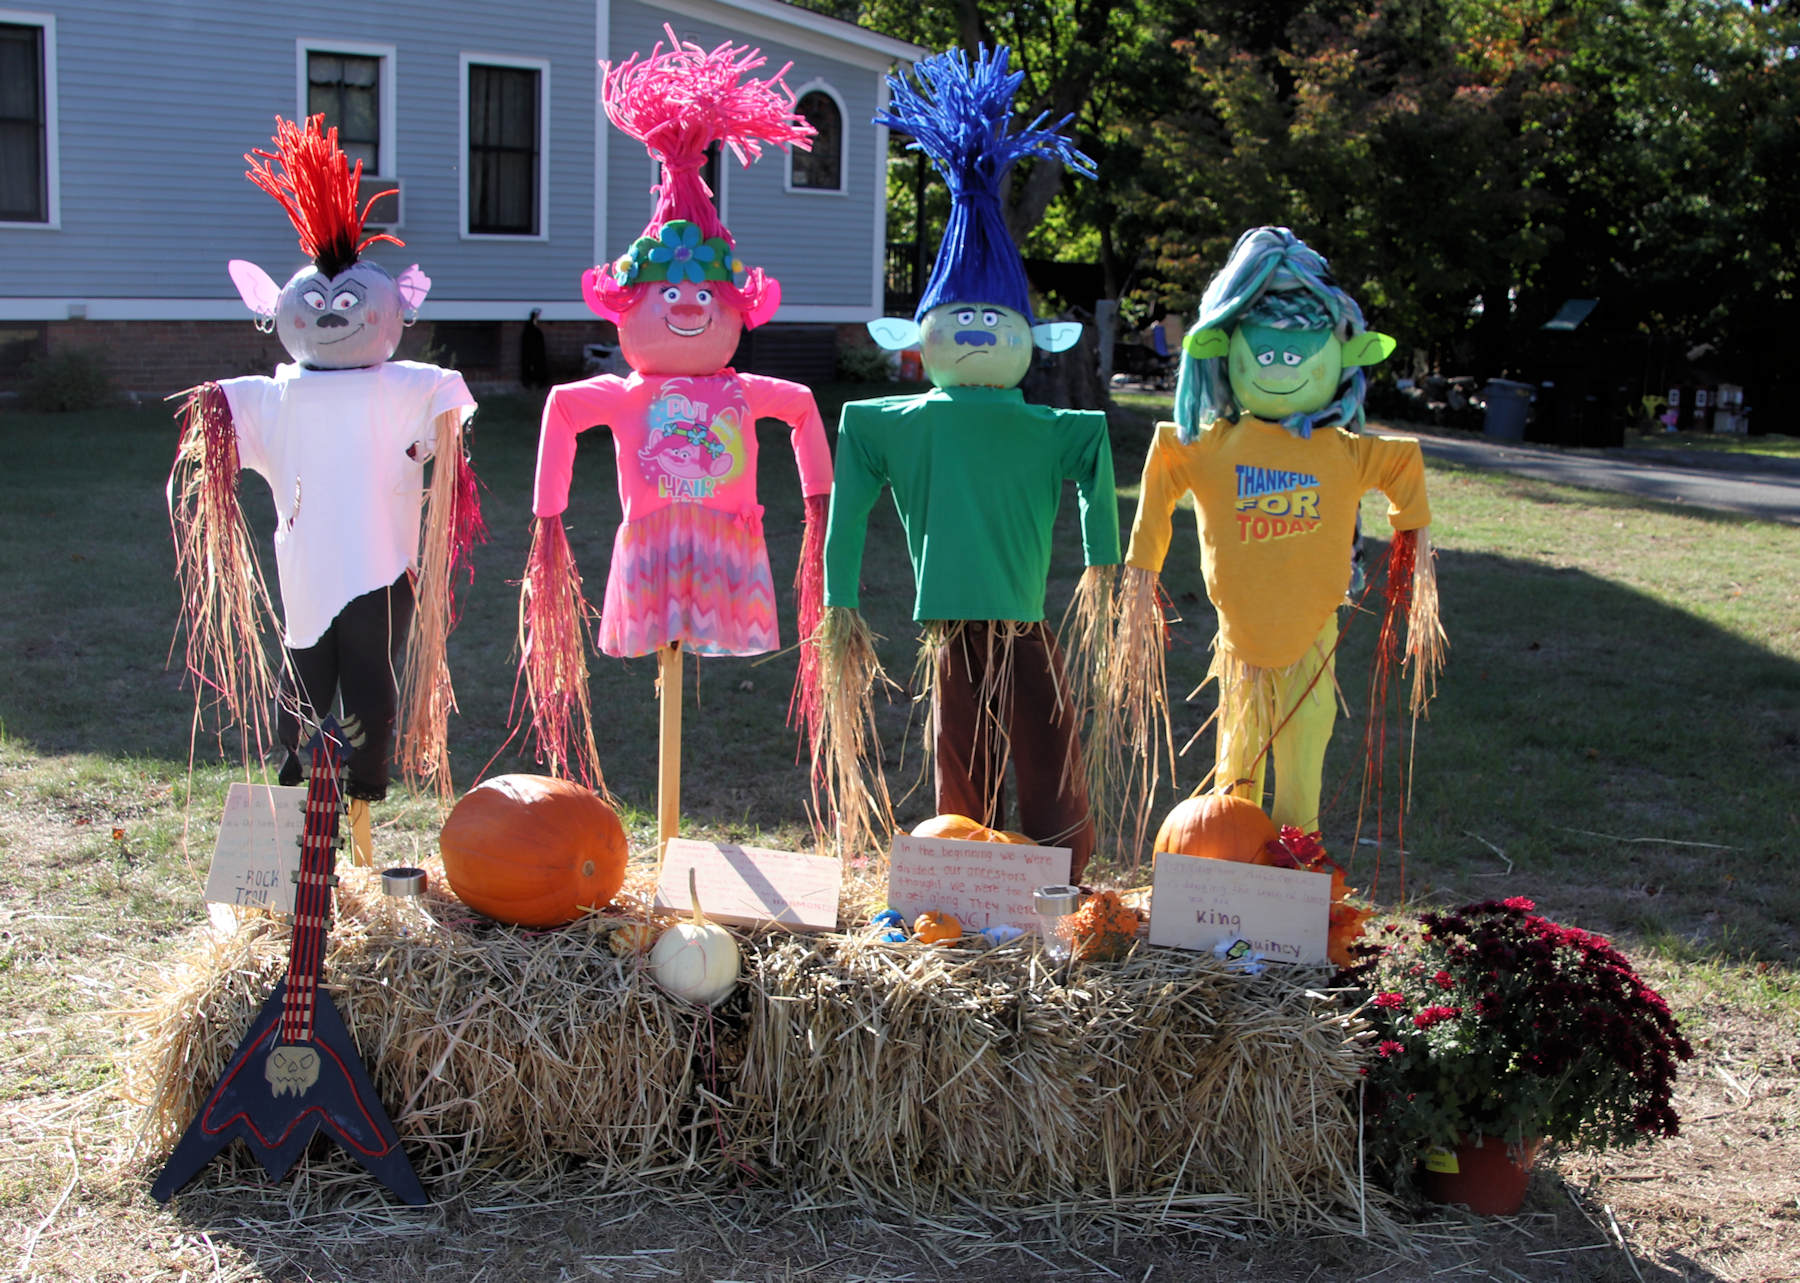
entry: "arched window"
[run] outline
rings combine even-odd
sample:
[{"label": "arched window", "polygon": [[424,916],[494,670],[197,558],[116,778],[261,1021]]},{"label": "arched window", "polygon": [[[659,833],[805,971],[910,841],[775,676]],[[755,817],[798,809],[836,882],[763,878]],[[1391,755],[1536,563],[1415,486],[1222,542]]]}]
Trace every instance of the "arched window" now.
[{"label": "arched window", "polygon": [[810,151],[790,149],[790,185],[792,189],[839,192],[843,190],[844,114],[836,95],[824,87],[808,88],[798,96],[796,112],[816,130]]}]

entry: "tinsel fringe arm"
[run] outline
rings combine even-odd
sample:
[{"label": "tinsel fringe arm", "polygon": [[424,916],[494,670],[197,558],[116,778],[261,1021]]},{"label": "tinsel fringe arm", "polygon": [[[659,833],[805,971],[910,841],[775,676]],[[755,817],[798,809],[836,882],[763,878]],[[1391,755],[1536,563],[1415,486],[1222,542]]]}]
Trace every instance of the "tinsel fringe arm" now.
[{"label": "tinsel fringe arm", "polygon": [[521,673],[526,685],[527,735],[539,761],[547,761],[552,774],[571,778],[570,768],[588,786],[607,794],[593,733],[587,673],[587,622],[594,612],[581,592],[581,580],[559,515],[537,519],[520,597],[519,638]]},{"label": "tinsel fringe arm", "polygon": [[166,487],[181,600],[181,625],[186,631],[185,665],[196,687],[196,718],[209,698],[224,707],[226,720],[244,730],[246,753],[258,754],[273,741],[268,720],[277,692],[276,676],[261,641],[265,627],[280,632],[280,624],[236,494],[240,465],[230,406],[219,384],[209,382],[188,390],[176,417],[182,424],[180,442]]},{"label": "tinsel fringe arm", "polygon": [[1085,568],[1058,629],[1058,642],[1063,652],[1070,696],[1080,729],[1092,810],[1105,815],[1110,774],[1105,768],[1106,746],[1115,732],[1111,703],[1106,697],[1106,677],[1111,666],[1112,634],[1119,566],[1102,565]]},{"label": "tinsel fringe arm", "polygon": [[454,580],[474,544],[486,541],[474,475],[462,447],[460,413],[453,411],[437,416],[432,479],[427,498],[423,555],[417,588],[413,630],[400,679],[399,764],[408,781],[431,786],[446,803],[455,796],[447,751],[448,718],[457,706],[447,659],[447,638],[455,623]]},{"label": "tinsel fringe arm", "polygon": [[823,611],[824,541],[829,505],[829,494],[806,496],[802,545],[794,583],[800,650],[800,658],[788,716],[788,724],[801,730],[809,750],[815,780],[820,770],[820,727],[823,678],[817,635]]},{"label": "tinsel fringe arm", "polygon": [[881,765],[881,748],[874,718],[873,693],[876,682],[888,682],[875,651],[874,636],[865,619],[855,609],[826,606],[814,638],[821,673],[829,678],[820,682],[819,717],[816,734],[814,792],[822,823],[834,821],[840,856],[873,847],[878,824],[888,834],[895,828],[891,804]]},{"label": "tinsel fringe arm", "polygon": [[1126,564],[1119,573],[1103,689],[1098,700],[1090,791],[1113,802],[1116,809],[1102,809],[1097,800],[1096,814],[1116,816],[1116,833],[1129,851],[1140,852],[1148,825],[1150,803],[1166,766],[1172,780],[1175,754],[1167,684],[1167,615],[1158,573]]},{"label": "tinsel fringe arm", "polygon": [[1417,529],[1412,571],[1412,592],[1407,621],[1406,662],[1412,667],[1413,683],[1410,698],[1410,712],[1414,718],[1420,716],[1435,695],[1437,679],[1444,667],[1448,641],[1440,616],[1440,606],[1435,567],[1435,551],[1431,546],[1428,527]]}]

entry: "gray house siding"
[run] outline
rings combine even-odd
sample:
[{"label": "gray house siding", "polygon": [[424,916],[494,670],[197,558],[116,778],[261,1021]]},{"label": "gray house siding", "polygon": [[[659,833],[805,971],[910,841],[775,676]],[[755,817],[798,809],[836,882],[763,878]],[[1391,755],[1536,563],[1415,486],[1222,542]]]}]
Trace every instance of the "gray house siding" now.
[{"label": "gray house siding", "polygon": [[[871,125],[886,64],[911,48],[762,0],[591,0],[523,5],[317,0],[302,7],[195,0],[0,1],[0,10],[55,16],[61,224],[50,229],[0,225],[0,318],[61,320],[64,301],[96,320],[229,320],[244,315],[223,269],[227,258],[247,258],[281,280],[303,261],[294,232],[277,204],[242,178],[244,151],[267,143],[277,114],[293,117],[299,104],[299,44],[391,47],[393,164],[383,163],[404,185],[403,249],[377,245],[370,255],[394,267],[417,261],[434,281],[425,312],[434,320],[518,319],[528,307],[544,307],[547,321],[587,318],[577,284],[583,268],[620,252],[641,229],[650,209],[651,166],[640,145],[606,124],[597,107],[597,59],[648,51],[668,21],[680,36],[709,47],[726,40],[761,46],[774,68],[791,59],[790,86],[826,83],[843,104],[847,139],[842,196],[788,191],[786,156],[772,148],[748,172],[729,161],[724,210],[745,261],[777,275],[784,288],[783,320],[847,321],[879,314],[885,138]],[[462,224],[463,65],[488,58],[541,61],[548,70],[547,189],[538,237],[469,237]]]},{"label": "gray house siding", "polygon": [[[744,33],[633,0],[614,0],[611,55],[616,62],[666,40],[662,25],[667,21],[681,38],[710,49],[727,40],[759,47],[769,63],[754,74],[765,77],[792,61],[785,80],[793,90],[816,82],[830,86],[844,106],[846,140],[842,195],[788,190],[788,157],[779,149],[765,147],[761,159],[746,169],[727,153],[723,163],[722,210],[747,266],[759,266],[782,282],[785,314],[805,305],[864,308],[869,318],[880,314],[882,298],[874,272],[886,249],[877,227],[877,198],[885,205],[885,181],[877,194],[877,132],[870,123],[877,110],[879,74],[787,43],[745,37]],[[654,204],[649,188],[656,180],[655,168],[641,145],[608,124],[608,255],[617,256],[641,230]],[[885,176],[885,137],[881,138],[882,172]]]}]

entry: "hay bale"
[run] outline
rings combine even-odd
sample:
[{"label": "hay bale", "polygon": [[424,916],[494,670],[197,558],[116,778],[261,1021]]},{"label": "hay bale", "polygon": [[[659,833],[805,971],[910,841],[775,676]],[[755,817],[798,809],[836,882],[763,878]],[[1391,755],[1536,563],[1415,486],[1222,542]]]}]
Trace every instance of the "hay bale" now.
[{"label": "hay bale", "polygon": [[[1298,974],[1241,975],[1202,957],[1140,945],[1126,960],[1052,972],[1029,938],[989,951],[881,944],[867,934],[749,933],[743,986],[715,1012],[672,1001],[650,979],[639,956],[614,957],[605,938],[616,925],[653,916],[629,891],[613,909],[556,932],[504,928],[477,918],[433,884],[421,917],[380,898],[373,871],[345,869],[324,974],[421,1179],[442,1194],[479,1168],[543,1175],[580,1160],[603,1182],[678,1189],[748,1179],[801,1192],[844,1191],[867,1206],[933,1215],[962,1208],[1015,1219],[1101,1217],[1134,1224],[1352,1228],[1363,1213],[1354,1096],[1359,1061],[1353,1021]],[[124,1068],[129,1093],[142,1105],[141,1152],[156,1163],[172,1149],[287,962],[286,923],[258,914],[225,938],[209,935],[172,974],[163,1000],[143,1016]],[[631,890],[648,895],[649,876],[634,869]]]}]

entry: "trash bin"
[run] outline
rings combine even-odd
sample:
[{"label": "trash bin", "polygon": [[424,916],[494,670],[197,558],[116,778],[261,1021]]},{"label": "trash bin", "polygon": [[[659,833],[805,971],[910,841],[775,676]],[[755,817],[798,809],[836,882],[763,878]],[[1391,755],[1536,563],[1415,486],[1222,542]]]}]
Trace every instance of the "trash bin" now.
[{"label": "trash bin", "polygon": [[1484,390],[1485,405],[1484,436],[1497,440],[1520,441],[1524,439],[1526,422],[1533,393],[1533,385],[1504,379],[1490,379]]}]

